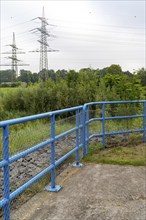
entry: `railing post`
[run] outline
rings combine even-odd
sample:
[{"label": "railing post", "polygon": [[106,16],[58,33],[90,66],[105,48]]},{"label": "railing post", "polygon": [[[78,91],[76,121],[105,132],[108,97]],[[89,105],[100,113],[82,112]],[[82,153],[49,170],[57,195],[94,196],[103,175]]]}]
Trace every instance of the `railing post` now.
[{"label": "railing post", "polygon": [[105,149],[105,103],[103,103],[102,106],[102,148]]},{"label": "railing post", "polygon": [[86,105],[84,105],[83,108],[83,114],[82,118],[83,132],[82,130],[83,134],[83,159],[86,155],[86,137],[85,132],[86,122],[85,124],[86,118]]},{"label": "railing post", "polygon": [[88,151],[88,147],[89,133],[89,106],[87,106],[86,103],[83,107],[83,157],[85,157]]},{"label": "railing post", "polygon": [[51,170],[51,184],[45,188],[47,189],[45,190],[52,192],[56,192],[60,190],[61,188],[61,186],[60,185],[56,185],[56,179],[55,164],[55,116],[53,113],[51,116],[51,140],[52,138],[51,147],[51,163],[53,166],[53,168]]},{"label": "railing post", "polygon": [[76,149],[77,147],[76,154],[76,162],[73,163],[73,167],[81,167],[84,165],[79,162],[80,161],[79,152],[79,110],[76,110]]},{"label": "railing post", "polygon": [[86,127],[86,136],[85,134],[86,138],[86,153],[88,153],[89,147],[89,105],[86,110],[86,124],[85,129]]},{"label": "railing post", "polygon": [[143,141],[145,144],[146,140],[146,100],[143,105],[143,115],[144,113],[143,122],[143,127],[144,131],[143,136]]},{"label": "railing post", "polygon": [[4,160],[8,163],[4,166],[3,170],[3,174],[4,190],[4,197],[7,201],[6,205],[4,207],[4,220],[10,220],[10,197],[9,199],[10,195],[10,176],[9,159],[9,135],[8,126],[4,126],[3,129],[3,156]]},{"label": "railing post", "polygon": [[79,118],[80,122],[79,123],[82,127],[80,129],[80,135],[79,133],[80,139],[80,143],[78,144],[83,144],[83,109],[81,109],[79,113],[79,116],[80,120]]}]

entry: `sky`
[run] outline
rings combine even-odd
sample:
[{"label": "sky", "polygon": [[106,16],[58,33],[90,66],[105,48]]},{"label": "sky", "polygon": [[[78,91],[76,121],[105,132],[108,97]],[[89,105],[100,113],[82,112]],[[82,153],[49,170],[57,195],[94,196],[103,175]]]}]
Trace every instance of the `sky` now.
[{"label": "sky", "polygon": [[[129,71],[133,72],[138,69],[146,66],[145,61],[146,55],[145,51],[146,43],[146,0],[112,0],[114,1],[106,0],[91,0],[87,1],[71,0],[66,1],[58,0],[38,1],[21,0],[13,1],[1,0],[0,5],[1,19],[0,17],[1,24],[0,28],[1,32],[0,36],[1,38],[0,45],[1,53],[6,52],[11,52],[11,47],[6,45],[12,44],[12,37],[14,32],[17,47],[26,53],[17,55],[17,58],[21,60],[23,64],[29,64],[29,66],[18,67],[21,69],[31,70],[33,72],[39,72],[40,53],[30,52],[40,48],[39,41],[40,37],[39,33],[33,33],[32,29],[39,28],[41,27],[41,22],[37,17],[42,17],[42,8],[44,7],[47,20],[50,25],[47,27],[50,34],[55,35],[55,37],[48,39],[48,43],[52,49],[59,50],[58,52],[54,52],[48,53],[48,69],[55,69],[53,70],[64,69],[68,70],[73,69],[78,70],[82,68],[86,68],[101,69],[112,64],[118,64],[122,67],[123,71]],[[5,58],[11,55],[5,54],[1,54],[1,64],[11,64],[11,59]],[[0,69],[10,69],[12,66],[8,67],[0,66]]]}]

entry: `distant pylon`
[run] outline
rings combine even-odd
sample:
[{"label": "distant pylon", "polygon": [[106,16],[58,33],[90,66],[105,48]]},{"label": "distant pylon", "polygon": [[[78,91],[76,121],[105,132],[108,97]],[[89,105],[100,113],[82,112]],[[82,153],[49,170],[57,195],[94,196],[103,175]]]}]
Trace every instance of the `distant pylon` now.
[{"label": "distant pylon", "polygon": [[47,50],[47,46],[50,46],[47,43],[47,32],[46,28],[47,22],[45,18],[44,7],[43,8],[41,23],[41,34],[40,49],[40,70],[44,69],[48,69],[48,63]]},{"label": "distant pylon", "polygon": [[15,34],[13,31],[13,42],[11,46],[12,46],[12,55],[11,60],[12,58],[12,64],[11,68],[14,73],[15,70],[16,76],[18,76],[18,69],[17,62],[20,60],[17,60],[17,56],[16,51],[17,50],[16,45],[15,38]]},{"label": "distant pylon", "polygon": [[55,50],[51,49],[48,43],[48,38],[52,37],[56,37],[55,36],[50,34],[47,29],[46,26],[51,25],[49,26],[53,26],[55,25],[48,24],[47,19],[45,17],[44,7],[43,6],[42,17],[38,17],[33,19],[33,20],[38,19],[41,21],[41,27],[39,28],[35,28],[30,31],[35,33],[39,32],[40,34],[40,39],[38,41],[40,44],[40,50],[37,49],[29,52],[40,52],[40,62],[39,71],[43,70],[44,69],[48,70],[48,61],[47,52],[55,52],[59,50]]},{"label": "distant pylon", "polygon": [[[26,64],[18,63],[22,60],[17,59],[17,54],[25,54],[25,52],[19,51],[17,51],[21,49],[17,48],[15,38],[15,34],[13,31],[13,37],[12,44],[7,45],[5,46],[9,46],[12,47],[12,51],[8,52],[4,52],[1,54],[8,54],[12,55],[5,58],[11,59],[12,63],[10,64],[1,64],[1,66],[11,66],[12,72],[15,73],[15,76],[18,77],[18,66],[29,66],[29,64]],[[13,79],[12,80],[13,82]]]}]

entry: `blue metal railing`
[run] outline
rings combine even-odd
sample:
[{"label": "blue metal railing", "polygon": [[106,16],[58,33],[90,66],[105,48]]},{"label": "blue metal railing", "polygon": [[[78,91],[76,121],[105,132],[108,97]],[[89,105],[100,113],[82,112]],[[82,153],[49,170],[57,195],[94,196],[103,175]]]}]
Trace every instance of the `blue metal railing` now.
[{"label": "blue metal railing", "polygon": [[[84,121],[85,127],[85,138],[84,143],[85,147],[84,156],[87,154],[88,150],[88,141],[95,137],[102,137],[102,147],[104,150],[105,146],[105,136],[108,135],[124,134],[128,133],[137,132],[143,132],[143,142],[146,142],[146,100],[134,100],[132,101],[128,100],[130,101],[112,101],[98,102],[94,102],[85,104],[83,108],[85,113],[85,123]],[[106,109],[106,105],[128,104],[132,104],[135,103],[143,103],[143,114],[136,115],[132,115],[126,116],[127,115],[122,116],[118,116],[106,117],[105,115]],[[143,118],[143,127],[139,129],[125,130],[120,131],[116,131],[106,132],[105,126],[105,122],[109,120],[124,119],[133,119],[136,118]],[[89,124],[94,121],[101,121],[102,123],[102,132],[99,134],[96,133],[96,134],[89,135]],[[96,105],[101,105],[102,111],[102,117],[89,119],[89,115],[90,107],[94,106]]]},{"label": "blue metal railing", "polygon": [[[81,166],[80,162],[79,149],[82,148],[83,152],[83,157],[85,157],[88,151],[89,141],[94,137],[102,137],[102,142],[103,150],[105,147],[105,136],[113,134],[121,134],[135,132],[143,132],[143,141],[146,142],[146,100],[138,100],[134,101],[124,101],[102,102],[94,102],[85,104],[85,105],[51,112],[15,119],[0,122],[0,126],[3,131],[3,158],[0,162],[0,168],[3,168],[3,198],[0,202],[0,208],[4,208],[4,220],[10,220],[10,201],[17,197],[21,193],[39,179],[49,172],[51,173],[51,181],[50,185],[45,189],[55,192],[59,190],[62,186],[56,185],[56,181],[55,168],[71,155],[76,152],[76,160],[75,164],[77,167]],[[51,123],[51,137],[47,140],[40,143],[20,153],[10,157],[9,154],[9,126],[39,119],[50,117]],[[23,185],[14,191],[15,192],[10,193],[10,164],[25,156],[42,148],[51,143],[51,165],[42,171]],[[137,103],[143,103],[143,114],[138,115],[120,116],[106,117],[105,113],[106,109],[106,105],[111,104],[111,105],[118,104],[128,104]],[[105,125],[106,120],[125,119],[131,119],[133,118],[143,118],[143,124],[142,128],[138,129],[130,130],[118,131],[106,132]],[[55,133],[55,119],[56,115],[68,112],[75,112],[76,116],[76,126],[73,128],[61,134],[57,135]],[[55,141],[72,133],[76,131],[76,146],[70,151],[59,159],[55,161]],[[94,121],[101,121],[102,125],[102,130],[101,134],[95,134],[89,135],[89,124]],[[92,107],[96,105],[102,105],[102,117],[96,118],[89,118],[91,105]]]}]

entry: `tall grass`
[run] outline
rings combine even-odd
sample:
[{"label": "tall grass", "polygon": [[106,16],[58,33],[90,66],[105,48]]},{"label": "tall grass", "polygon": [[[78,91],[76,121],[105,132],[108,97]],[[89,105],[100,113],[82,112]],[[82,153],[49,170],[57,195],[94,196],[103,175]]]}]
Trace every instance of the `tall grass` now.
[{"label": "tall grass", "polygon": [[[46,120],[37,120],[33,122],[29,122],[12,126],[9,127],[9,141],[10,153],[11,155],[33,146],[37,144],[50,138],[51,132],[51,130],[50,119]],[[141,118],[137,119],[131,119],[131,124],[130,122],[128,128],[126,123],[125,125],[125,119],[117,122],[117,120],[111,121],[107,121],[107,122],[105,126],[105,130],[106,132],[123,130],[141,128],[142,126],[142,119]],[[56,135],[60,134],[70,129],[75,127],[75,116],[71,116],[73,117],[64,118],[66,119],[57,120],[55,124],[55,129]],[[101,134],[102,132],[102,123],[98,121],[94,122],[91,122],[89,126],[89,133],[92,134]],[[0,149],[0,154],[2,154],[2,130],[1,128],[0,133],[1,142]]]},{"label": "tall grass", "polygon": [[[38,120],[33,122],[29,122],[12,126],[9,127],[9,145],[10,153],[11,155],[21,151],[29,148],[50,138],[51,132],[51,128],[50,121],[48,118],[48,121],[44,120]],[[69,117],[69,118],[56,121],[55,132],[56,130],[56,135],[60,134],[74,127],[75,127],[75,123],[72,122],[74,121],[69,122],[75,117]],[[0,133],[1,142],[0,147],[0,156],[2,153],[2,130],[1,128]]]}]

